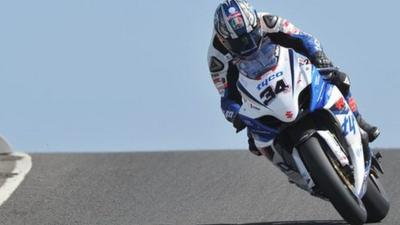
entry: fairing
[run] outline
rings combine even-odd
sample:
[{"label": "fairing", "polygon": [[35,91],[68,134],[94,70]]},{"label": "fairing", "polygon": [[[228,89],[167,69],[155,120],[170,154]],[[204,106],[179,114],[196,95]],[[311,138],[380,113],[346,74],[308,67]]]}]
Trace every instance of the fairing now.
[{"label": "fairing", "polygon": [[[272,128],[268,128],[255,119],[265,116],[272,116],[285,123],[293,122],[299,114],[299,101],[298,103],[299,94],[312,82],[312,66],[304,56],[296,53],[292,50],[281,47],[278,47],[280,52],[279,59],[275,67],[261,75],[256,79],[252,79],[248,76],[241,73],[238,80],[237,86],[242,95],[243,103],[239,113],[242,119],[258,138],[260,146],[264,146],[277,135],[277,130]],[[266,135],[264,130],[270,130]],[[273,99],[270,95],[274,95]]]},{"label": "fairing", "polygon": [[[278,135],[278,129],[266,126],[257,119],[267,116],[273,117],[284,123],[289,123],[295,121],[299,114],[299,95],[306,87],[311,86],[310,112],[314,112],[320,110],[326,110],[330,112],[341,126],[343,134],[349,147],[350,159],[343,158],[339,159],[341,163],[351,162],[354,168],[354,178],[355,182],[353,191],[355,195],[360,197],[365,193],[364,183],[366,175],[369,171],[365,167],[360,130],[353,114],[343,96],[337,87],[324,80],[317,69],[309,63],[308,59],[290,49],[280,47],[279,59],[276,67],[262,75],[256,79],[252,79],[241,73],[238,80],[237,86],[242,95],[243,104],[239,112],[241,118],[247,126],[253,135],[257,147],[261,149],[270,146],[274,147],[273,142],[274,138]],[[328,135],[322,131],[318,131],[319,135],[323,138],[332,149],[333,153],[339,157],[344,157],[340,152],[342,150],[333,145],[337,141],[332,135]],[[307,175],[306,171],[300,171],[301,175]],[[301,168],[300,164],[297,168]]]},{"label": "fairing", "polygon": [[[240,75],[237,86],[242,95],[243,101],[244,103],[241,109],[240,114],[250,118],[255,119],[267,115],[271,115],[284,122],[291,122],[296,119],[298,112],[298,97],[300,93],[311,81],[311,73],[306,71],[311,71],[311,65],[307,64],[300,67],[295,65],[300,61],[306,61],[306,59],[290,50],[280,47],[281,51],[278,62],[275,68],[266,72],[256,79],[252,79],[244,75]],[[276,94],[277,85],[281,84],[280,93]],[[267,89],[272,89],[272,92],[268,92]],[[272,99],[268,97],[275,95]]]}]

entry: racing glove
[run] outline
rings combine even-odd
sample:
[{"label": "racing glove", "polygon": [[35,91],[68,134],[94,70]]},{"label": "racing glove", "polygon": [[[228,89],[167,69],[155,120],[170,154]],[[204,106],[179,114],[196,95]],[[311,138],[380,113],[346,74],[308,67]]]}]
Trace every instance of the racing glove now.
[{"label": "racing glove", "polygon": [[[253,138],[248,130],[247,134],[248,138],[249,151],[253,154],[257,156],[261,156],[262,154],[258,149],[255,144],[254,138]],[[236,114],[234,118],[233,119],[232,123],[235,128],[236,128],[236,132],[238,133],[247,127],[246,126],[244,123],[237,114]]]},{"label": "racing glove", "polygon": [[331,61],[326,55],[323,51],[317,51],[314,56],[311,60],[312,63],[318,68],[326,68],[333,67],[333,63]]},{"label": "racing glove", "polygon": [[236,114],[234,118],[232,123],[235,129],[236,129],[236,133],[238,133],[247,127],[246,126],[244,123],[237,114]]}]

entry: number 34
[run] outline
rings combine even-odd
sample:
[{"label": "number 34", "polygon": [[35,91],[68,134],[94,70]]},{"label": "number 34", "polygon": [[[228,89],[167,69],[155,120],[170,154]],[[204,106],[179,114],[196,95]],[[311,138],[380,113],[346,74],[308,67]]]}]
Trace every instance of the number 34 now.
[{"label": "number 34", "polygon": [[286,90],[289,86],[285,83],[283,79],[280,80],[276,82],[275,90],[270,86],[269,86],[264,90],[260,93],[260,98],[266,98],[266,100],[264,102],[265,105],[267,105],[280,93]]}]

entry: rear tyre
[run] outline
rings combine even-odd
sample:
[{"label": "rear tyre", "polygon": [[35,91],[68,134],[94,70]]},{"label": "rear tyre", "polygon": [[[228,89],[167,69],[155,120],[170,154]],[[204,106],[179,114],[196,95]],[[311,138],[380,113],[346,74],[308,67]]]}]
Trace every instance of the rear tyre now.
[{"label": "rear tyre", "polygon": [[314,182],[322,193],[327,197],[339,213],[345,220],[353,225],[362,225],[367,219],[367,213],[362,202],[357,200],[357,199],[351,192],[343,182],[327,157],[322,146],[316,137],[312,137],[298,147],[299,151],[310,174]]},{"label": "rear tyre", "polygon": [[367,211],[368,216],[367,217],[367,223],[374,223],[379,222],[384,218],[385,218],[388,213],[390,206],[390,204],[382,185],[381,184],[379,180],[372,175],[370,174],[369,179],[368,177],[367,191],[362,200],[364,204]]}]

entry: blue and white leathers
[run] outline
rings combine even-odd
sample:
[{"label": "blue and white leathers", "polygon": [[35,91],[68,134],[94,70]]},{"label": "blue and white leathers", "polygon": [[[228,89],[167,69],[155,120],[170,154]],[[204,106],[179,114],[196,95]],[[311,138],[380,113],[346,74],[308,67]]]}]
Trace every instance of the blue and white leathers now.
[{"label": "blue and white leathers", "polygon": [[[351,164],[354,168],[354,184],[351,188],[354,195],[360,198],[364,195],[366,188],[365,182],[369,171],[369,163],[365,163],[360,130],[352,111],[337,87],[327,82],[317,69],[311,64],[307,58],[288,48],[277,46],[275,51],[277,59],[275,66],[256,77],[249,76],[249,72],[244,68],[239,69],[239,76],[237,87],[241,94],[243,103],[238,114],[249,129],[255,140],[256,146],[266,155],[264,149],[271,146],[274,151],[274,156],[271,160],[277,165],[281,165],[282,157],[274,146],[274,140],[280,132],[279,127],[269,127],[260,121],[260,118],[271,117],[285,124],[293,123],[299,118],[301,114],[310,113],[320,110],[328,111],[341,127],[344,138],[348,146],[348,158],[334,134],[327,130],[317,130],[316,134],[326,142],[333,154],[343,166]],[[292,150],[292,156],[296,164],[299,173],[291,171],[285,174],[294,182],[304,189],[311,192],[314,184],[303,163],[296,148]],[[311,89],[310,103],[307,109],[302,109],[299,104],[299,97],[307,88]],[[237,62],[239,66],[241,62]]]},{"label": "blue and white leathers", "polygon": [[[236,78],[236,66],[233,62],[236,58],[230,51],[224,47],[219,39],[217,33],[214,29],[208,51],[207,60],[212,80],[221,97],[221,109],[227,120],[232,122],[240,107],[240,96],[236,95],[237,91],[235,86]],[[314,58],[316,53],[323,50],[322,49],[320,42],[313,36],[302,31],[286,19],[266,12],[261,12],[257,14],[261,26],[261,30],[265,35],[263,43],[271,43],[292,48],[310,58]]]}]

